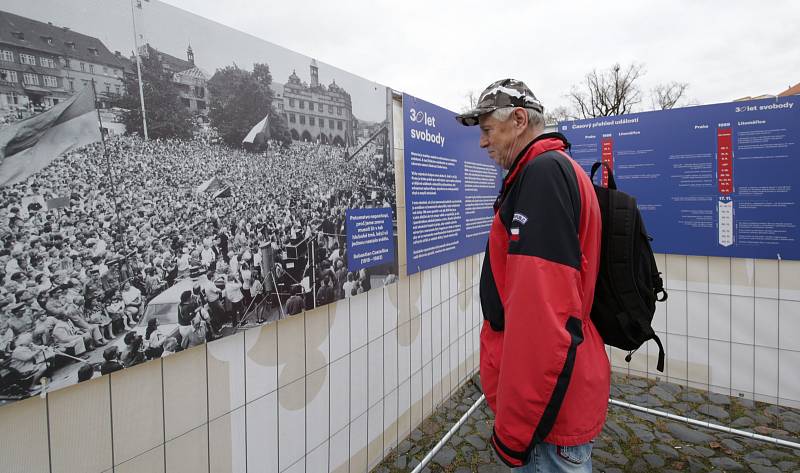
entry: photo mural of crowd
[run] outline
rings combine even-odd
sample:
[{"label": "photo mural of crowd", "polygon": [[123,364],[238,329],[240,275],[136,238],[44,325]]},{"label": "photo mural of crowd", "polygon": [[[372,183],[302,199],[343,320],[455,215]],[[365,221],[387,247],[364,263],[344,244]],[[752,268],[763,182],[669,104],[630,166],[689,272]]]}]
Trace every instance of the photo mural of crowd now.
[{"label": "photo mural of crowd", "polygon": [[385,277],[391,280],[397,267],[348,272],[344,215],[347,208],[393,207],[395,200],[393,160],[383,159],[373,143],[350,160],[345,148],[313,142],[292,141],[287,147],[272,142],[266,151],[258,152],[197,140],[161,139],[147,141],[134,135],[107,137],[105,147],[99,142],[66,154],[24,182],[0,189],[0,370],[0,400],[22,398],[40,391],[40,378],[47,377],[54,388],[104,374],[211,340],[235,331],[365,291]]},{"label": "photo mural of crowd", "polygon": [[[353,272],[347,267],[346,209],[395,207],[395,174],[390,150],[387,88],[271,44],[242,36],[217,24],[206,24],[199,33],[196,20],[172,9],[158,10],[173,19],[169,30],[160,31],[160,45],[151,44],[146,34],[113,34],[137,23],[143,26],[160,6],[137,2],[129,19],[109,15],[105,20],[65,26],[62,20],[0,11],[0,23],[16,25],[19,35],[0,38],[5,64],[0,77],[17,89],[0,90],[0,132],[23,129],[22,122],[91,89],[105,140],[73,149],[19,181],[0,187],[0,405],[106,374],[362,292],[395,280],[397,261]],[[78,1],[69,7],[102,15],[92,4]],[[257,51],[245,61],[229,52]],[[274,83],[270,57],[284,83]],[[196,41],[190,46],[183,38],[191,32]],[[123,52],[135,36],[135,51]],[[30,71],[25,76],[6,68]]]}]

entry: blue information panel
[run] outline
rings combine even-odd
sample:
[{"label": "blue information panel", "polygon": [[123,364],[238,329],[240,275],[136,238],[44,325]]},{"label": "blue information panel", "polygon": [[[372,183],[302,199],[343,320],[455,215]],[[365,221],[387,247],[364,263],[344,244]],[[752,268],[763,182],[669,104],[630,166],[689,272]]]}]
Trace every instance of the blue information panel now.
[{"label": "blue information panel", "polygon": [[363,209],[346,209],[347,257],[347,266],[349,271],[357,271],[361,269],[377,266],[382,264],[394,262],[394,245],[392,215],[392,208],[367,208]]},{"label": "blue information panel", "polygon": [[775,259],[800,259],[798,224],[800,220],[800,96],[711,105],[559,123],[559,129],[572,144],[572,155],[588,172],[593,162],[601,160],[612,165],[618,188],[636,197],[648,231],[654,237],[653,248],[660,253]]},{"label": "blue information panel", "polygon": [[405,189],[407,240],[407,269],[408,275],[484,251],[493,215],[493,207],[502,179],[502,172],[479,146],[479,127],[463,127],[454,118],[456,113],[408,95],[403,95],[405,163]]}]

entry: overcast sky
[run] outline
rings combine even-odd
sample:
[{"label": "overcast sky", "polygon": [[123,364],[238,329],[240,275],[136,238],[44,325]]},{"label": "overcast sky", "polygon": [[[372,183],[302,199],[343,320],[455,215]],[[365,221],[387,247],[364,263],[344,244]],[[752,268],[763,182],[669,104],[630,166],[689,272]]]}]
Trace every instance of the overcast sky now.
[{"label": "overcast sky", "polygon": [[[768,2],[683,0],[677,1],[477,1],[359,0],[337,1],[303,0],[258,2],[254,0],[165,0],[173,5],[398,90],[457,111],[463,107],[469,90],[478,92],[498,78],[512,77],[524,80],[548,109],[567,104],[565,94],[593,68],[606,68],[615,63],[643,62],[646,72],[640,84],[646,92],[655,84],[674,81],[689,82],[688,97],[701,104],[724,102],[745,96],[775,94],[800,81],[800,0],[777,0]],[[237,58],[238,48],[217,44],[227,55],[211,53],[213,35],[176,28],[168,38],[155,37],[166,28],[145,23],[169,25],[169,8],[154,1],[144,7],[153,16],[143,22],[142,30],[155,44],[171,43],[172,54],[182,55],[185,42],[206,46],[194,48],[199,62],[214,71],[209,57]],[[62,3],[58,0],[5,0],[3,8],[23,14],[34,12],[66,25],[83,24],[103,30],[100,15],[78,10],[75,2]],[[114,8],[114,18],[123,22],[130,17],[129,0],[86,0],[96,12]],[[100,39],[124,51],[133,35],[114,27]],[[276,81],[285,82],[288,68],[272,50],[268,54]],[[321,81],[328,83],[338,74],[337,84],[347,81],[339,70],[320,68]],[[305,60],[296,62],[301,77],[308,81]],[[242,34],[244,43],[253,40]]]},{"label": "overcast sky", "polygon": [[436,1],[334,1],[302,0],[258,2],[251,0],[165,0],[171,4],[311,56],[367,78],[451,109],[460,110],[470,89],[479,91],[497,78],[514,77],[525,81],[549,109],[566,102],[564,94],[590,70],[633,61],[644,62],[647,73],[642,81],[645,91],[658,82],[681,81],[690,83],[689,96],[702,104],[724,102],[745,96],[775,94],[800,81],[800,2],[796,0],[757,2],[752,0],[610,1]]}]

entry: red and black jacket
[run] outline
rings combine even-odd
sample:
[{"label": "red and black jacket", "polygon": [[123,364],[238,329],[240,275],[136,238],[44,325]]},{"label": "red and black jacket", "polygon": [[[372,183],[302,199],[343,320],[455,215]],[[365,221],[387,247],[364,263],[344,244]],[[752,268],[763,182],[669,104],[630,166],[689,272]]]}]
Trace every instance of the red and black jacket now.
[{"label": "red and black jacket", "polygon": [[481,381],[490,408],[496,413],[492,443],[499,456],[510,466],[517,467],[527,463],[534,445],[543,441],[562,446],[579,445],[592,440],[601,430],[605,420],[609,391],[610,368],[603,342],[591,321],[590,315],[600,256],[601,216],[592,183],[581,167],[564,152],[568,144],[563,135],[552,133],[538,136],[520,153],[508,173],[497,201],[480,282],[480,296],[485,321],[481,333]]}]

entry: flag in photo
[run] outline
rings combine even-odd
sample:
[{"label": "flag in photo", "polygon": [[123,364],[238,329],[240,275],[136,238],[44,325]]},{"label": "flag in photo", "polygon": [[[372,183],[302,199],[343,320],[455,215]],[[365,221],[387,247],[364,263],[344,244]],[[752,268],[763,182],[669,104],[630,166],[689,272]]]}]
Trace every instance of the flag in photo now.
[{"label": "flag in photo", "polygon": [[87,87],[68,100],[57,105],[44,112],[14,124],[0,131],[0,186],[6,186],[15,184],[42,170],[59,156],[75,148],[97,141],[101,139],[99,123],[95,108],[94,94],[91,87]]},{"label": "flag in photo", "polygon": [[241,143],[248,143],[252,144],[256,142],[259,134],[263,134],[259,141],[264,141],[269,139],[269,116],[267,115],[260,121],[255,125],[250,130]]},{"label": "flag in photo", "polygon": [[221,188],[216,192],[214,193],[212,199],[232,197],[231,188],[228,186],[223,187],[225,188]]},{"label": "flag in photo", "polygon": [[512,240],[510,241],[519,241],[519,237],[520,229],[517,227],[512,227],[510,231],[511,235],[510,239]]}]

